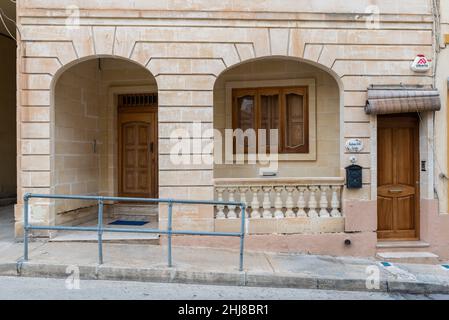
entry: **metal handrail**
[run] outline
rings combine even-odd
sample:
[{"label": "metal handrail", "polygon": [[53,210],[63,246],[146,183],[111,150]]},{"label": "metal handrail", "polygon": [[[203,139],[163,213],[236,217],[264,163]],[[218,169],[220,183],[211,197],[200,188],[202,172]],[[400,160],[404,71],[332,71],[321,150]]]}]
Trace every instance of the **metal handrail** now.
[{"label": "metal handrail", "polygon": [[[168,199],[133,198],[125,197],[88,196],[78,195],[50,195],[26,193],[23,198],[24,202],[24,254],[23,261],[29,261],[29,231],[34,230],[61,231],[96,231],[98,234],[98,255],[99,265],[103,264],[103,232],[124,233],[138,233],[161,234],[168,235],[168,267],[173,267],[172,258],[172,235],[188,235],[234,237],[240,237],[240,251],[239,270],[243,271],[246,206],[244,203],[233,202],[211,201],[182,200]],[[29,200],[33,198],[45,199],[84,200],[98,201],[98,223],[97,227],[79,227],[57,226],[34,226],[29,223]],[[209,232],[185,230],[173,231],[173,204],[195,205],[234,206],[241,208],[241,228],[240,232],[230,233],[232,232]],[[168,204],[168,222],[166,230],[155,229],[109,228],[103,226],[103,210],[105,201],[135,202],[150,203],[163,203]]]}]

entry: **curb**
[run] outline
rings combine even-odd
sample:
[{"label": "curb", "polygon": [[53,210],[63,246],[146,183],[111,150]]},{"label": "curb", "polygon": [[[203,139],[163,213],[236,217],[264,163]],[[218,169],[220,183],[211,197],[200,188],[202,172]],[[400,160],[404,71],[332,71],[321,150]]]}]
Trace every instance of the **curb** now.
[{"label": "curb", "polygon": [[[85,265],[78,266],[80,278],[84,280],[98,280],[131,281],[166,283],[178,283],[191,284],[259,287],[313,289],[343,291],[379,292],[396,293],[421,294],[449,294],[449,283],[444,284],[427,282],[415,281],[384,280],[380,282],[380,289],[367,290],[365,279],[320,278],[305,276],[297,276],[289,274],[274,274],[251,272],[221,272],[191,271],[172,268],[136,268],[112,266]],[[67,269],[74,266],[63,264],[52,264],[25,262],[0,264],[0,276],[40,277],[57,278],[67,278],[72,271]]]},{"label": "curb", "polygon": [[2,263],[4,264],[0,264],[0,276],[17,276],[18,274],[18,264],[16,263]]}]

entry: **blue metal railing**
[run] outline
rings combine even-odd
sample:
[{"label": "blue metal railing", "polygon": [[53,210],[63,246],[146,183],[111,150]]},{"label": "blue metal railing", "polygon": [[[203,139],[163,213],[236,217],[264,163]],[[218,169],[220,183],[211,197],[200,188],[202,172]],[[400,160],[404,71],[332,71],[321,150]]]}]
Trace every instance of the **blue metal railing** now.
[{"label": "blue metal railing", "polygon": [[[179,200],[171,199],[128,198],[124,197],[111,197],[93,196],[71,195],[47,195],[26,193],[24,197],[24,261],[29,261],[29,233],[33,230],[58,231],[96,231],[98,234],[98,255],[99,265],[103,264],[103,232],[122,233],[132,233],[163,234],[168,236],[168,267],[172,267],[172,235],[179,235],[219,236],[226,237],[240,237],[240,251],[239,270],[243,271],[246,205],[242,203],[232,202],[208,201]],[[98,205],[98,225],[95,227],[80,227],[58,226],[34,226],[29,223],[29,202],[31,198],[62,200],[74,200],[97,201]],[[173,230],[173,204],[196,205],[231,206],[241,207],[241,227],[240,232],[233,233],[229,232],[208,232],[184,230]],[[103,227],[103,210],[105,201],[134,202],[161,204],[168,204],[168,221],[166,230],[151,229],[113,228]]]}]

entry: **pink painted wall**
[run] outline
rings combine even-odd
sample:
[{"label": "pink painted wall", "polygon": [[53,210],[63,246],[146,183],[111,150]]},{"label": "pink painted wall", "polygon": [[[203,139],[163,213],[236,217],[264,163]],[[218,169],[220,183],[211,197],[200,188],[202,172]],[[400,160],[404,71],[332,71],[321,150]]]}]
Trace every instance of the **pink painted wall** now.
[{"label": "pink painted wall", "polygon": [[421,220],[420,231],[422,240],[430,244],[429,252],[430,251],[438,255],[443,259],[449,259],[449,214],[440,214],[438,207],[438,200],[431,200],[421,199],[421,213],[420,211]]},{"label": "pink painted wall", "polygon": [[[324,234],[280,235],[249,235],[245,237],[245,251],[267,252],[295,253],[338,256],[371,257],[376,255],[377,233],[377,201],[346,201],[344,205],[345,211],[345,233]],[[438,213],[438,200],[421,200],[421,240],[430,244],[430,247],[417,249],[397,249],[401,251],[429,251],[439,255],[442,260],[449,260],[449,215],[442,215]],[[239,238],[187,236],[173,237],[173,245],[182,246],[239,249]],[[351,240],[351,245],[345,245],[345,240]],[[166,245],[166,238],[162,238],[161,243]]]},{"label": "pink painted wall", "polygon": [[[250,235],[245,238],[245,250],[250,251],[267,252],[297,253],[322,255],[367,257],[375,255],[375,245],[377,241],[376,233],[372,232],[347,234],[343,233],[331,234],[297,235]],[[181,236],[173,237],[173,245],[178,246],[205,247],[216,248],[239,249],[239,238],[219,237]],[[346,239],[350,240],[352,244],[348,246],[344,243]],[[165,237],[160,240],[162,244],[166,245],[166,239]]]}]

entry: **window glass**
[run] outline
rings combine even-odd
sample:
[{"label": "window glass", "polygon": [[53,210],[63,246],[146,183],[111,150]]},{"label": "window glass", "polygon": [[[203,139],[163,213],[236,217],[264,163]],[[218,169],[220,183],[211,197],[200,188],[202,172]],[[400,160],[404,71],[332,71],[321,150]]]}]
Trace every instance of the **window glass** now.
[{"label": "window glass", "polygon": [[[309,153],[308,110],[307,87],[276,87],[272,88],[237,89],[233,91],[234,110],[233,119],[233,129],[240,129],[244,132],[249,129],[255,129],[251,132],[252,140],[257,140],[255,144],[260,148],[264,148],[264,150],[258,150],[258,152],[270,151],[268,146],[277,144],[279,153]],[[278,129],[278,142],[270,141],[270,131]],[[258,136],[258,130],[264,130],[265,134],[265,139],[260,140]],[[248,152],[248,135],[246,135],[244,141],[244,145],[246,152]],[[251,152],[255,152],[255,146],[251,145],[252,149],[254,147]],[[239,146],[243,142],[240,138]]]},{"label": "window glass", "polygon": [[286,148],[296,148],[304,145],[305,141],[304,131],[304,101],[303,97],[297,94],[291,93],[286,95],[286,128],[285,132],[286,138]]},{"label": "window glass", "polygon": [[254,116],[255,110],[254,97],[252,96],[246,95],[248,96],[244,96],[237,99],[238,111],[239,112],[238,119],[238,128],[242,129],[244,131],[248,129],[255,128],[254,123]]},{"label": "window glass", "polygon": [[[268,146],[271,144],[270,137],[270,129],[279,129],[279,94],[267,95],[262,94],[260,99],[261,103],[261,109],[260,113],[261,121],[261,129],[265,129]],[[262,147],[266,144],[261,144]]]}]

